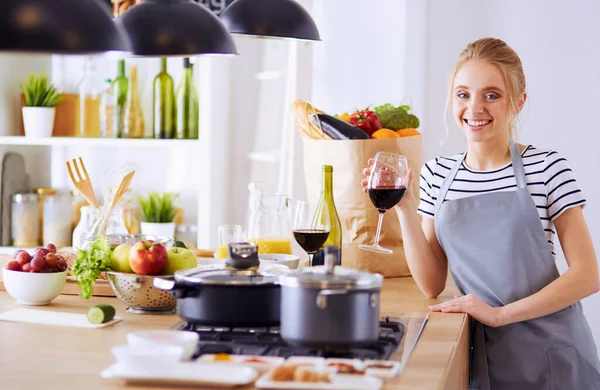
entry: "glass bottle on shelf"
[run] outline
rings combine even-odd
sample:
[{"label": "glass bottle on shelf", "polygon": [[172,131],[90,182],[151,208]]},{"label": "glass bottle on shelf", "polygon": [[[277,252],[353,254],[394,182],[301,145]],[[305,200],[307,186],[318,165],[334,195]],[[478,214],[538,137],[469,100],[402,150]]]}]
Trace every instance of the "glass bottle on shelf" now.
[{"label": "glass bottle on shelf", "polygon": [[117,138],[123,137],[125,116],[125,110],[128,94],[128,83],[129,81],[125,73],[125,60],[120,60],[118,63],[118,71],[117,76],[114,80],[112,85],[114,112],[113,127],[114,125],[114,133]]},{"label": "glass bottle on shelf", "polygon": [[111,138],[115,137],[113,122],[114,116],[114,109],[112,87],[112,80],[108,78],[109,79],[105,79],[103,92],[101,97],[100,112],[100,136],[104,138]]},{"label": "glass bottle on shelf", "polygon": [[130,66],[129,73],[129,81],[125,109],[125,115],[123,132],[122,137],[125,138],[143,138],[144,132],[144,121],[137,81],[137,65],[134,64]]},{"label": "glass bottle on shelf", "polygon": [[161,58],[161,70],[154,79],[153,86],[153,128],[154,138],[168,139],[173,138],[174,134],[175,126],[174,122],[175,118],[174,106],[175,102],[174,93],[174,83],[172,78],[167,71],[167,58]]},{"label": "glass bottle on shelf", "polygon": [[189,58],[183,58],[184,68],[184,72],[180,83],[177,89],[176,100],[176,126],[175,137],[178,139],[198,139],[199,117],[199,109],[198,94],[194,83],[193,72],[193,66],[190,62]]},{"label": "glass bottle on shelf", "polygon": [[78,96],[76,108],[76,135],[80,137],[100,137],[100,102],[103,89],[103,85],[98,79],[96,69],[93,58],[89,57],[86,61],[84,67],[84,74],[78,85]]}]

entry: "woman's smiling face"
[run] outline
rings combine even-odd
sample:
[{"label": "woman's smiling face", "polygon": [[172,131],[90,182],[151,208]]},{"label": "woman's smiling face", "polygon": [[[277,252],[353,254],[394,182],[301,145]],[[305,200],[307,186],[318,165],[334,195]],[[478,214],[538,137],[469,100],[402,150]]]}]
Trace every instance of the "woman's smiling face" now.
[{"label": "woman's smiling face", "polygon": [[[505,80],[501,71],[497,66],[482,61],[470,60],[460,66],[454,78],[453,87],[453,97],[452,102],[454,119],[465,134],[469,142],[481,142],[498,137],[508,135],[511,119],[510,98]],[[520,109],[521,104],[515,102]]]}]

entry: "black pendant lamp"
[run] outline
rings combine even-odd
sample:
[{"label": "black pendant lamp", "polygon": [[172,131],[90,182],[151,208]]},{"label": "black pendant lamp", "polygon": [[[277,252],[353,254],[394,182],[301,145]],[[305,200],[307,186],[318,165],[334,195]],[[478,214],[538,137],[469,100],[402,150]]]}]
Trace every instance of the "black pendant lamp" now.
[{"label": "black pendant lamp", "polygon": [[225,25],[232,34],[236,34],[268,38],[286,38],[302,40],[320,41],[320,36],[316,25],[309,13],[296,1],[292,0],[236,0],[223,11],[220,17]]},{"label": "black pendant lamp", "polygon": [[116,24],[122,26],[129,37],[132,45],[132,54],[139,56],[154,56],[158,57],[204,55],[237,55],[236,47],[231,36],[219,18],[203,6],[190,0],[145,0],[144,2],[131,7],[116,20]]},{"label": "black pendant lamp", "polygon": [[68,54],[92,54],[113,51],[129,51],[129,45],[127,37],[114,23],[109,11],[109,7],[96,0],[0,0],[0,51],[11,52]]}]

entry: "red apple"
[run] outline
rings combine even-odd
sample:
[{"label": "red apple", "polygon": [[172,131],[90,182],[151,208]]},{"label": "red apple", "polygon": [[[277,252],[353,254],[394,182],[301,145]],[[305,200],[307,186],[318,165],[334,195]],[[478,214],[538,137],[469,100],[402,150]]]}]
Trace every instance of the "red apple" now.
[{"label": "red apple", "polygon": [[167,263],[167,249],[161,244],[155,244],[154,246],[152,241],[140,241],[131,247],[129,254],[129,264],[134,273],[142,275],[160,275],[164,270]]}]

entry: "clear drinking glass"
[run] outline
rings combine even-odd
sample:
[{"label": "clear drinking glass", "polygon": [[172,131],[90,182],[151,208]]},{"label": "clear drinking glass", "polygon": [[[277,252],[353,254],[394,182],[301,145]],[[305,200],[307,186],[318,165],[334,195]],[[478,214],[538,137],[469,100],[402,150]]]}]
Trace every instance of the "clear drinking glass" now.
[{"label": "clear drinking glass", "polygon": [[225,260],[228,256],[228,245],[233,242],[242,242],[242,226],[238,225],[220,225],[218,228],[218,235],[219,245],[217,253],[217,257]]},{"label": "clear drinking glass", "polygon": [[360,249],[376,252],[390,254],[394,252],[392,250],[382,247],[379,244],[382,223],[385,212],[397,204],[403,197],[407,189],[408,183],[408,162],[406,157],[397,154],[384,152],[378,152],[375,157],[374,163],[371,167],[371,172],[368,180],[367,191],[372,202],[379,212],[379,217],[377,230],[374,243],[370,245],[359,245]]},{"label": "clear drinking glass", "polygon": [[295,239],[298,243],[307,253],[309,257],[309,266],[312,266],[313,255],[321,248],[328,238],[330,230],[330,219],[327,210],[327,206],[324,202],[319,204],[319,208],[313,208],[305,201],[298,201],[293,223],[293,234]]}]

